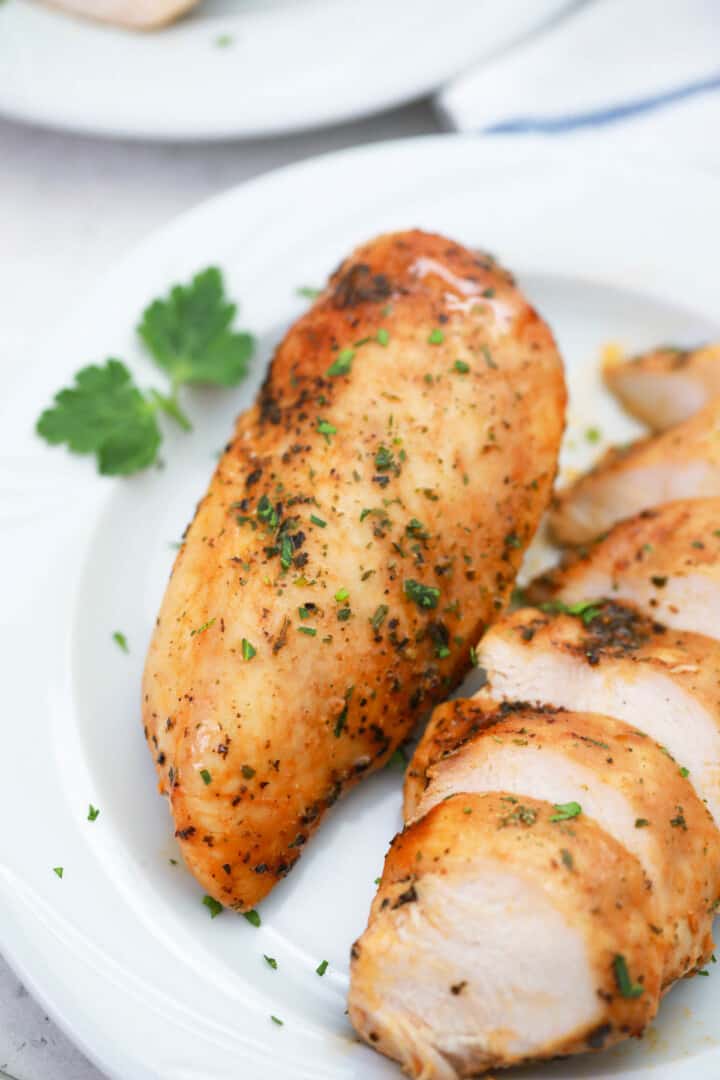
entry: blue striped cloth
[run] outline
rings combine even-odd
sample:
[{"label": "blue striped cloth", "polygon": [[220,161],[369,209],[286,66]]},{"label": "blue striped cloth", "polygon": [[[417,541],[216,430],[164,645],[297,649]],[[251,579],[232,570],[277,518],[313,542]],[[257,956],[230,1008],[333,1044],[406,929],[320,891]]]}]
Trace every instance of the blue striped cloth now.
[{"label": "blue striped cloth", "polygon": [[448,126],[454,130],[515,137],[523,135],[608,140],[616,145],[653,151],[720,170],[720,0],[596,0],[578,5],[522,44],[459,78],[441,91],[435,101]]}]

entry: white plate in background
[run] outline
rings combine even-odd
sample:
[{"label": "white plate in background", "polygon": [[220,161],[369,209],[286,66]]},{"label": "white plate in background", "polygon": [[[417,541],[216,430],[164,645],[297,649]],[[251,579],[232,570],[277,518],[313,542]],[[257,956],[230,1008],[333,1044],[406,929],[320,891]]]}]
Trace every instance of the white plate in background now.
[{"label": "white plate in background", "polygon": [[[583,437],[587,426],[600,427],[605,439],[624,440],[633,428],[600,390],[596,364],[600,345],[611,339],[631,348],[720,337],[719,223],[715,180],[543,145],[438,135],[345,152],[280,170],[214,199],[151,238],[107,277],[26,369],[0,407],[4,447],[0,465],[0,564],[5,568],[0,639],[3,673],[3,777],[0,793],[0,948],[48,1010],[109,1076],[129,1080],[369,1080],[400,1077],[396,1066],[355,1042],[344,1011],[349,946],[362,929],[387,844],[400,823],[400,772],[386,771],[369,779],[335,807],[291,874],[263,903],[260,930],[228,911],[211,920],[200,889],[174,858],[172,827],[140,729],[139,684],[144,654],[178,538],[207,482],[236,412],[251,402],[275,342],[303,307],[296,286],[318,284],[354,245],[383,230],[422,225],[491,251],[509,265],[555,330],[568,365],[572,396],[569,461],[578,463],[599,451]],[[191,435],[167,432],[164,468],[115,482],[96,475],[93,462],[44,445],[32,435],[35,417],[81,365],[113,355],[125,358],[142,386],[161,383],[133,336],[138,314],[149,300],[211,262],[223,267],[231,296],[241,299],[240,323],[258,333],[261,346],[251,379],[236,391],[187,392],[184,401],[196,427]],[[720,974],[713,966],[709,978],[685,983],[671,992],[650,1035],[600,1055],[523,1070],[525,1079],[720,1077]],[[115,629],[126,633],[131,651],[125,656],[110,639]],[[89,802],[102,810],[96,822],[86,821]],[[322,958],[331,962],[323,979],[314,973]],[[277,972],[264,964],[263,953],[278,958]]]},{"label": "white plate in background", "polygon": [[472,63],[485,59],[572,5],[570,0],[512,0],[511,5],[485,0],[313,0],[206,0],[183,20],[155,32],[134,32],[77,19],[34,0],[8,0],[0,5],[0,114],[49,126],[109,136],[197,140],[277,134],[360,117],[427,94]]}]

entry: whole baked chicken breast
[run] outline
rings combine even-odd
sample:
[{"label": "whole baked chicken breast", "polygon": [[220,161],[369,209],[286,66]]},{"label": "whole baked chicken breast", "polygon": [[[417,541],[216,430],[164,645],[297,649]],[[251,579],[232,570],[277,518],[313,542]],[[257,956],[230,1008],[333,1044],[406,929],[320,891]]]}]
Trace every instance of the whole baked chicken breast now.
[{"label": "whole baked chicken breast", "polygon": [[278,349],[257,403],[240,418],[176,560],[147,658],[143,696],[144,727],[185,860],[206,891],[226,905],[250,909],[289,871],[328,807],[360,777],[382,766],[419,720],[460,682],[470,665],[471,646],[506,603],[520,560],[549,498],[563,425],[565,393],[561,362],[550,331],[497,263],[440,236],[414,231],[383,236],[357,250],[341,265],[313,307],[292,327]]}]

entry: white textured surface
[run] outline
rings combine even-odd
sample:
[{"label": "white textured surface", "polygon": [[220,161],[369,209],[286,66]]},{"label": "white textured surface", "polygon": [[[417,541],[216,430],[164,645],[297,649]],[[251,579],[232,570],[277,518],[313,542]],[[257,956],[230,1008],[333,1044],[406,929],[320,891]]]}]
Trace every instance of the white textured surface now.
[{"label": "white textured surface", "polygon": [[[313,134],[246,143],[182,146],[111,142],[57,134],[0,122],[0,367],[5,386],[23,373],[40,344],[52,348],[52,330],[67,311],[81,304],[89,288],[136,243],[183,210],[228,187],[273,168],[325,151],[387,138],[439,130],[430,105],[422,103],[372,119]],[[101,1074],[80,1054],[25,991],[11,970],[0,960],[0,1072],[19,1080],[100,1080]],[[98,358],[78,356],[78,365]],[[288,206],[289,216],[302,208]]]}]

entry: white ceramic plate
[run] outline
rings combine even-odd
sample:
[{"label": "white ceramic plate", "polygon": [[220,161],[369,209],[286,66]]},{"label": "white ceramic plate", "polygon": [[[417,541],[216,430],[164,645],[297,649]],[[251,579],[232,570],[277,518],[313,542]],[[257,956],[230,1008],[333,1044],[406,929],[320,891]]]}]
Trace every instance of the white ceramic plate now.
[{"label": "white ceramic plate", "polygon": [[0,7],[0,113],[45,125],[116,136],[179,139],[204,139],[271,134],[311,127],[368,114],[430,92],[475,61],[486,58],[566,8],[572,0],[515,0],[510,4],[476,0],[359,0],[206,0],[195,12],[175,25],[155,33],[135,33],[74,19],[31,0],[9,0]]},{"label": "white ceramic plate", "polygon": [[[664,171],[536,146],[439,136],[346,152],[282,170],[216,198],[150,239],[106,280],[17,380],[2,404],[3,457],[0,464],[2,540],[3,779],[0,790],[0,946],[30,988],[107,1074],[125,1080],[345,1080],[399,1076],[396,1067],[355,1042],[344,1012],[349,944],[363,928],[386,846],[400,822],[400,773],[389,771],[369,779],[335,808],[294,871],[263,904],[260,930],[228,911],[211,921],[200,889],[174,858],[171,824],[139,726],[139,684],[143,657],[178,538],[205,486],[236,412],[250,403],[274,344],[303,307],[295,287],[318,284],[352,246],[383,230],[421,225],[494,252],[513,269],[554,328],[568,363],[573,399],[569,434],[574,462],[597,451],[582,438],[589,423],[623,440],[631,429],[600,391],[595,366],[600,344],[612,338],[632,348],[720,336],[720,281],[715,264],[720,243],[716,182],[704,176]],[[116,482],[96,476],[93,463],[47,447],[32,436],[34,418],[80,365],[112,355],[126,358],[143,384],[160,383],[156,372],[138,350],[133,328],[146,301],[211,262],[224,267],[231,295],[242,298],[242,323],[257,331],[262,347],[252,376],[239,391],[187,393],[186,404],[197,426],[192,435],[167,434],[164,469]],[[720,1076],[720,973],[677,987],[668,999],[650,1036],[599,1056],[524,1071],[532,1078]],[[118,628],[127,635],[131,653],[125,656],[110,639]],[[95,823],[86,821],[90,801],[102,811]],[[321,959],[331,962],[323,979],[314,973]],[[278,958],[277,972],[264,964],[263,953]]]}]

